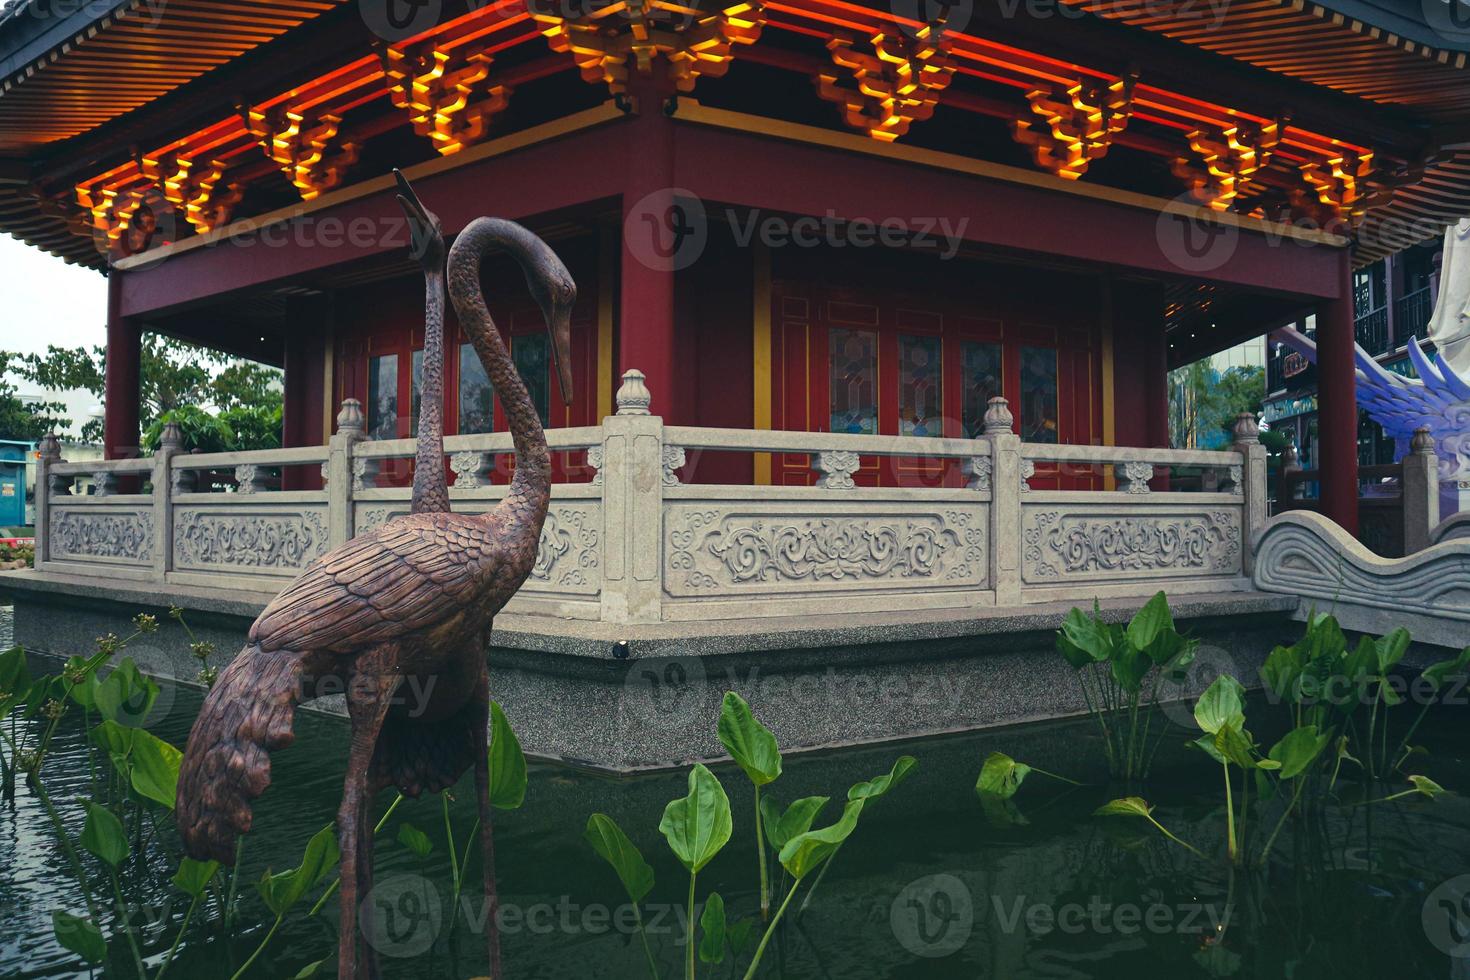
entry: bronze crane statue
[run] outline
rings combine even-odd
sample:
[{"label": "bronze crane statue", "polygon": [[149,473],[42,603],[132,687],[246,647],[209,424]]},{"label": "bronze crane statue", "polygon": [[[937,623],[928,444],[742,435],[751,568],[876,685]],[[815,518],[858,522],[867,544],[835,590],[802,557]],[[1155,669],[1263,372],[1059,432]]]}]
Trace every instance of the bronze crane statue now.
[{"label": "bronze crane statue", "polygon": [[[392,785],[410,797],[451,787],[473,764],[481,819],[492,978],[500,978],[487,753],[489,688],[485,652],[494,614],[516,593],[533,568],[550,495],[551,459],[536,410],[486,306],[480,283],[481,258],[494,246],[516,259],[546,320],[563,398],[571,402],[570,317],[577,290],[562,262],[540,238],[512,221],[479,217],[460,233],[448,255],[448,289],[462,328],[467,332],[505,409],[516,453],[514,476],[503,500],[486,515],[449,514],[442,453],[443,277],[444,246],[438,218],[424,208],[400,174],[400,202],[409,218],[415,253],[425,271],[427,295],[423,393],[412,511],[321,556],[267,606],[250,629],[246,646],[230,663],[209,693],[190,734],[178,782],[177,818],[185,849],[192,857],[233,863],[237,836],[251,829],[252,803],[270,784],[269,752],[291,743],[295,705],[333,689],[346,692],[351,734],[343,797],[337,820],[341,857],[339,979],[378,976],[375,954],[358,931],[357,904],[371,890],[371,800],[377,791]],[[412,705],[397,696],[399,689],[429,692]]]}]

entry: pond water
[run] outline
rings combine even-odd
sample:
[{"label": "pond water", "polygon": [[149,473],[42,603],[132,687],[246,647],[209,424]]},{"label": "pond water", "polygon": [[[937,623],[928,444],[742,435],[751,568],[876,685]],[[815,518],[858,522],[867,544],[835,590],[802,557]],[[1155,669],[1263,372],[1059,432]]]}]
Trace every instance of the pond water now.
[{"label": "pond water", "polygon": [[[1080,778],[1100,780],[1101,750],[1089,722],[1067,722],[791,758],[772,791],[782,801],[816,793],[835,797],[819,823],[831,822],[849,784],[886,771],[902,751],[920,760],[915,774],[866,814],[803,915],[789,915],[764,958],[760,976],[775,978],[1171,978],[1226,976],[1299,979],[1467,977],[1467,962],[1446,954],[1470,916],[1441,885],[1470,871],[1470,777],[1462,715],[1432,714],[1421,739],[1432,753],[1423,770],[1455,794],[1367,807],[1330,809],[1319,819],[1289,824],[1266,872],[1232,872],[1165,841],[1142,821],[1090,817],[1096,806],[1123,793],[1103,785],[1072,789],[1033,775],[1016,798],[1010,821],[987,819],[972,789],[983,758],[993,750]],[[681,919],[688,882],[656,829],[665,802],[686,792],[681,772],[618,779],[543,763],[533,766],[525,807],[499,815],[496,833],[502,897],[511,912],[502,943],[509,978],[638,978],[650,975],[641,947],[619,910],[626,900],[610,869],[581,839],[587,816],[598,810],[614,816],[655,868],[657,882],[643,909],[662,976],[682,976]],[[264,870],[295,866],[309,837],[334,818],[345,751],[347,726],[338,719],[303,712],[295,745],[275,755],[274,785],[260,801],[243,856],[241,929],[223,936],[212,908],[191,928],[169,977],[229,978],[260,941],[270,917],[251,886]],[[475,859],[458,914],[451,914],[450,874],[438,797],[402,804],[377,839],[377,883],[399,916],[382,960],[385,977],[477,977],[486,974]],[[50,911],[84,909],[38,799],[23,785],[13,802],[0,803],[0,976],[20,978],[87,976],[52,937]],[[1214,855],[1223,851],[1219,772],[1194,752],[1166,752],[1146,793],[1164,825]],[[734,919],[757,915],[749,785],[737,769],[718,767],[736,815],[732,842],[699,877],[699,894],[718,889]],[[316,917],[293,913],[248,977],[287,977],[335,951],[336,900]],[[156,970],[185,909],[180,894],[133,866],[123,870],[123,890],[147,928],[145,953]],[[63,727],[43,778],[76,835],[81,830],[78,796],[89,791],[88,758],[79,723]],[[181,746],[200,699],[192,690],[167,687],[155,734]],[[461,847],[474,820],[472,783],[467,779],[454,793],[450,819]],[[395,839],[405,819],[430,835],[435,853],[422,862]],[[166,825],[148,845],[149,858],[172,867],[177,842]],[[750,949],[738,961],[699,967],[701,977],[741,977]],[[131,959],[117,941],[107,975],[132,977]],[[1179,745],[1192,736],[1180,727],[1168,740]]]}]

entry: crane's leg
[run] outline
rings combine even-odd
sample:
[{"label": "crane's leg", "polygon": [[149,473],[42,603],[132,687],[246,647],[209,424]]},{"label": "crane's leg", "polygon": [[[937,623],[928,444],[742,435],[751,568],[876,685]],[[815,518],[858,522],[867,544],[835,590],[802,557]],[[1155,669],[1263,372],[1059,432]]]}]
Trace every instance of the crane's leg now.
[{"label": "crane's leg", "polygon": [[[498,921],[499,904],[495,870],[495,858],[493,834],[493,813],[489,798],[489,773],[487,748],[483,748],[475,753],[475,777],[481,830],[483,878],[487,911],[486,917],[488,954],[491,980],[501,980],[501,957]],[[480,713],[478,728],[482,733],[479,744],[488,747],[489,727],[488,665],[482,659],[476,695],[473,701]]]},{"label": "crane's leg", "polygon": [[360,938],[358,907],[371,887],[371,832],[365,829],[370,816],[369,768],[375,746],[398,682],[398,677],[389,672],[379,672],[372,663],[360,663],[359,668],[348,684],[347,702],[351,726],[351,737],[343,797],[338,816],[341,880],[338,980],[362,980],[376,975],[376,957]]}]

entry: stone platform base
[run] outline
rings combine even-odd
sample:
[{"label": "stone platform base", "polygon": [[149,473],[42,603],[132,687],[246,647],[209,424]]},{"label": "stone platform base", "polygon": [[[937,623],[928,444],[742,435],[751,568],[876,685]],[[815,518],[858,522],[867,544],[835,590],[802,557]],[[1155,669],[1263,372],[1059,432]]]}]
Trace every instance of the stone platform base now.
[{"label": "stone platform base", "polygon": [[[497,617],[491,653],[493,695],[507,710],[528,753],[610,771],[660,768],[722,756],[714,727],[724,691],[739,691],[790,751],[878,742],[1073,715],[1085,710],[1073,673],[1054,651],[1053,635],[1072,603],[1017,607],[709,622],[626,627],[525,615]],[[198,670],[183,630],[166,618],[168,604],[179,604],[196,636],[217,646],[216,667],[241,647],[248,626],[270,595],[179,586],[162,595],[147,585],[25,571],[0,574],[0,599],[14,603],[14,640],[36,654],[63,657],[93,651],[95,638],[110,632],[126,636],[135,613],[151,612],[163,623],[159,632],[135,641],[128,652],[146,672],[193,684]],[[1179,597],[1173,608],[1181,629],[1202,639],[1196,667],[1187,685],[1169,693],[1186,698],[1225,670],[1251,682],[1269,649],[1300,636],[1296,599],[1258,592]],[[1104,616],[1125,622],[1141,603],[1137,600],[1103,601]]]}]

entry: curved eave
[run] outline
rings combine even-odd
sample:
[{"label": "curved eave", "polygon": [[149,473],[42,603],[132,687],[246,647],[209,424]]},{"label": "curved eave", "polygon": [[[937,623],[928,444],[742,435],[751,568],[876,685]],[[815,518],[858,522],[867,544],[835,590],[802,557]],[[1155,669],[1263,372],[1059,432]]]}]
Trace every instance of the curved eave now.
[{"label": "curved eave", "polygon": [[1332,0],[1322,3],[1305,0],[1247,0],[1229,3],[1202,3],[1197,0],[1063,0],[1070,5],[1107,19],[1116,20],[1261,68],[1377,103],[1407,107],[1430,119],[1462,118],[1470,109],[1470,29],[1445,26],[1439,31],[1426,21],[1422,7],[1416,17],[1403,3]]},{"label": "curved eave", "polygon": [[19,8],[0,29],[0,151],[25,149],[79,135],[150,102],[298,26],[344,4],[347,0],[127,0],[96,17],[62,21],[63,32],[27,37],[26,8]]}]

